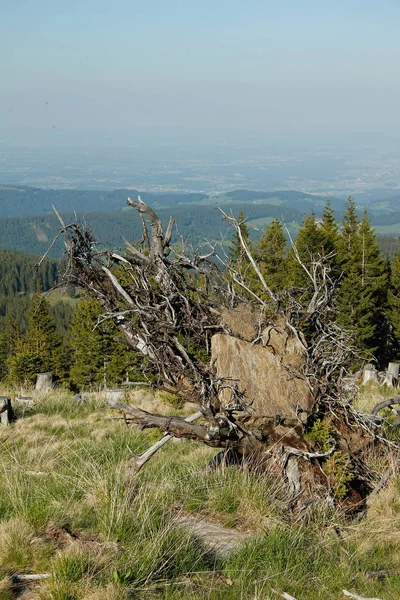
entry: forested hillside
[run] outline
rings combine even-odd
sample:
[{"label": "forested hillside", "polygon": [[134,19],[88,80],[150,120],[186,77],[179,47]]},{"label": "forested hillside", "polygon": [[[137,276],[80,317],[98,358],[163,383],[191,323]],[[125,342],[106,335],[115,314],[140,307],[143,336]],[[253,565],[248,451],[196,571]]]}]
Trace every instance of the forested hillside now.
[{"label": "forested hillside", "polygon": [[64,213],[74,211],[81,212],[86,211],[90,212],[97,211],[120,211],[128,195],[136,196],[141,193],[145,201],[162,205],[174,206],[180,203],[188,204],[202,201],[207,196],[204,194],[188,193],[153,194],[145,192],[139,192],[133,189],[129,190],[99,191],[65,189],[66,190],[36,188],[21,186],[0,186],[0,217],[11,216],[34,215],[51,212],[52,202],[56,205],[59,211]]},{"label": "forested hillside", "polygon": [[[48,248],[58,231],[58,222],[54,214],[33,216],[15,217],[0,219],[0,247],[2,247],[29,253],[43,254]],[[176,207],[173,212],[177,227],[174,232],[174,238],[177,242],[182,235],[185,239],[189,236],[192,244],[197,245],[202,243],[206,240],[211,241],[220,240],[229,227],[222,220],[220,210],[208,207]],[[78,214],[78,220],[84,219],[90,227],[95,237],[101,241],[103,245],[109,248],[117,248],[123,245],[123,238],[134,240],[141,236],[141,225],[140,218],[129,210],[124,212],[90,213],[86,215]],[[246,210],[246,216],[254,222],[252,233],[254,238],[258,237],[266,222],[274,218],[282,218],[291,226],[296,222],[301,222],[302,214],[296,210],[274,205],[255,205]],[[59,239],[52,249],[50,255],[56,258],[60,257],[64,249],[63,240]],[[163,223],[167,225],[171,212],[171,208],[157,210]],[[230,211],[237,215],[241,208],[237,205],[226,205],[223,210]],[[63,214],[64,222],[69,223],[74,221],[75,214]]]},{"label": "forested hillside", "polygon": [[0,249],[0,296],[14,296],[20,294],[25,294],[38,290],[45,291],[50,289],[57,283],[59,275],[59,262],[47,258],[42,261],[39,267],[37,266],[40,259],[40,255],[30,255],[4,249]]},{"label": "forested hillside", "polygon": [[[55,260],[45,259],[36,272],[37,257],[4,250],[0,252],[0,334],[2,342],[1,376],[11,381],[32,381],[39,370],[53,370],[66,386],[87,387],[141,377],[142,362],[135,354],[121,346],[117,327],[110,319],[97,323],[101,310],[99,303],[84,297],[72,299],[73,289],[49,304],[40,294],[53,286],[60,279],[60,266]],[[312,213],[304,216],[295,237],[296,249],[307,267],[312,257],[328,255],[332,278],[336,278],[340,284],[335,302],[338,324],[350,330],[358,347],[367,359],[373,358],[381,364],[400,356],[400,251],[397,239],[386,240],[381,249],[366,212],[360,219],[353,200],[349,199],[343,219],[339,220],[328,202],[320,220]],[[262,232],[250,231],[244,211],[237,214],[243,225],[243,232],[272,290],[283,295],[287,289],[296,290],[299,305],[307,301],[305,273],[297,264],[285,230],[279,217],[282,207],[270,207],[276,210],[274,219],[269,218]],[[130,240],[141,239],[140,221],[135,213],[95,213],[91,221],[94,235],[111,247],[122,246],[122,236]],[[45,252],[57,230],[55,215],[3,220],[4,230],[12,233],[12,238]],[[221,212],[208,209],[189,211],[178,207],[174,212],[179,233],[185,236],[191,232],[202,232],[189,238],[195,242],[205,238],[216,239],[225,224],[221,223]],[[251,290],[255,283],[248,261],[242,254],[237,237],[228,234],[225,245],[233,265],[237,264]],[[23,228],[18,235],[18,228],[25,220],[31,237],[23,238]],[[38,231],[46,233],[46,241],[37,240]],[[169,210],[162,213],[164,225],[170,214]],[[62,253],[63,243],[60,238],[57,253]],[[392,266],[388,260],[389,254],[392,258]]]}]

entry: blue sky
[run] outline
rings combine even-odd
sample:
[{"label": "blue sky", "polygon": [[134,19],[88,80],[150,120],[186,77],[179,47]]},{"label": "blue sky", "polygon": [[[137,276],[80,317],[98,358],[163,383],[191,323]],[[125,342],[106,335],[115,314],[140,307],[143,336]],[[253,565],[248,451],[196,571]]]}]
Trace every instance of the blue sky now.
[{"label": "blue sky", "polygon": [[240,2],[236,0],[171,0],[115,1],[1,0],[0,41],[0,136],[50,137],[61,131],[72,138],[134,135],[137,130],[200,132],[216,136],[219,132],[293,136],[315,131],[327,136],[348,132],[380,132],[400,135],[398,111],[400,96],[400,2],[396,0],[279,0],[251,0]]}]

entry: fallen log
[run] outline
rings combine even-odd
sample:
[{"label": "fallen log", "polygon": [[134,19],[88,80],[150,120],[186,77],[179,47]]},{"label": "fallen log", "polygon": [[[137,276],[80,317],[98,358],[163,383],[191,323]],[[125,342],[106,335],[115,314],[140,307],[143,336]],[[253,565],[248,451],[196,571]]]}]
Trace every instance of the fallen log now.
[{"label": "fallen log", "polygon": [[188,421],[182,417],[174,416],[168,417],[151,413],[114,400],[109,400],[108,404],[112,409],[119,410],[131,416],[131,420],[138,425],[140,429],[153,428],[157,428],[173,436],[182,437],[188,439],[192,439],[205,442],[213,442],[212,438],[206,428],[200,425],[196,425]]},{"label": "fallen log", "polygon": [[[145,452],[140,455],[134,455],[134,462],[136,466],[136,471],[139,471],[146,462],[162,447],[175,436],[171,435],[173,434],[166,433],[163,437],[152,446]],[[199,411],[184,419],[185,421],[189,422],[193,422],[198,419],[202,416],[202,412]]]}]

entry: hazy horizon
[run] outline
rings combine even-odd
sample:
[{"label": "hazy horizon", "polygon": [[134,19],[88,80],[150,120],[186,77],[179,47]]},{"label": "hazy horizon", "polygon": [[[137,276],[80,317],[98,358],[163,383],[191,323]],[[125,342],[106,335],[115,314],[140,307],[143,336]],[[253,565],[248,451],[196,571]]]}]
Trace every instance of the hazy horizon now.
[{"label": "hazy horizon", "polygon": [[267,136],[295,143],[312,139],[331,141],[360,136],[371,143],[377,137],[400,138],[398,111],[400,84],[398,76],[400,41],[398,34],[400,7],[398,1],[342,0],[332,3],[324,0],[282,1],[251,0],[245,4],[236,0],[190,2],[150,0],[146,3],[126,0],[111,4],[103,0],[64,3],[47,0],[6,0],[2,7],[0,30],[0,76],[3,84],[0,99],[0,139],[6,143],[66,144],[117,144],[134,138],[171,140],[182,139],[195,146],[205,139],[215,142],[224,137],[245,142],[247,138]]}]

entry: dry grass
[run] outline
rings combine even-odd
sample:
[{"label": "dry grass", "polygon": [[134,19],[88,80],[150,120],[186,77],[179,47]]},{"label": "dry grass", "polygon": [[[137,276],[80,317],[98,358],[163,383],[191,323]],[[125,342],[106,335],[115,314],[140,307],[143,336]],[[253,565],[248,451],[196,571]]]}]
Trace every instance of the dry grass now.
[{"label": "dry grass", "polygon": [[386,386],[381,386],[371,382],[360,387],[358,395],[354,404],[355,408],[361,412],[370,413],[375,405],[384,400],[391,398],[397,394],[397,390]]},{"label": "dry grass", "polygon": [[[146,599],[203,599],[230,600],[274,597],[271,587],[284,590],[303,600],[340,599],[339,589],[355,586],[359,594],[397,600],[400,595],[400,581],[394,577],[381,582],[369,581],[364,575],[366,570],[384,568],[390,555],[390,567],[400,563],[399,543],[400,539],[400,485],[397,479],[373,499],[367,517],[356,526],[344,521],[336,514],[329,514],[321,507],[305,525],[295,525],[288,522],[282,490],[272,478],[258,477],[244,468],[228,467],[212,471],[207,465],[217,451],[190,442],[168,443],[138,475],[129,470],[130,450],[142,453],[160,436],[160,432],[129,429],[105,407],[103,395],[93,395],[89,404],[77,405],[69,394],[59,393],[39,398],[34,408],[26,411],[21,419],[8,428],[0,428],[0,579],[0,600],[13,598],[9,576],[16,572],[50,572],[53,576],[30,590],[31,597],[46,600],[100,600],[125,598],[128,589],[134,590],[135,597]],[[188,535],[175,529],[170,515],[178,506],[230,527],[261,533],[256,542],[221,564],[205,554]],[[133,403],[153,412],[175,412],[146,389],[135,393]],[[232,580],[233,585],[227,585],[220,573]],[[182,410],[186,414],[194,410],[189,404]],[[342,541],[338,540],[336,531],[341,531]]]}]

